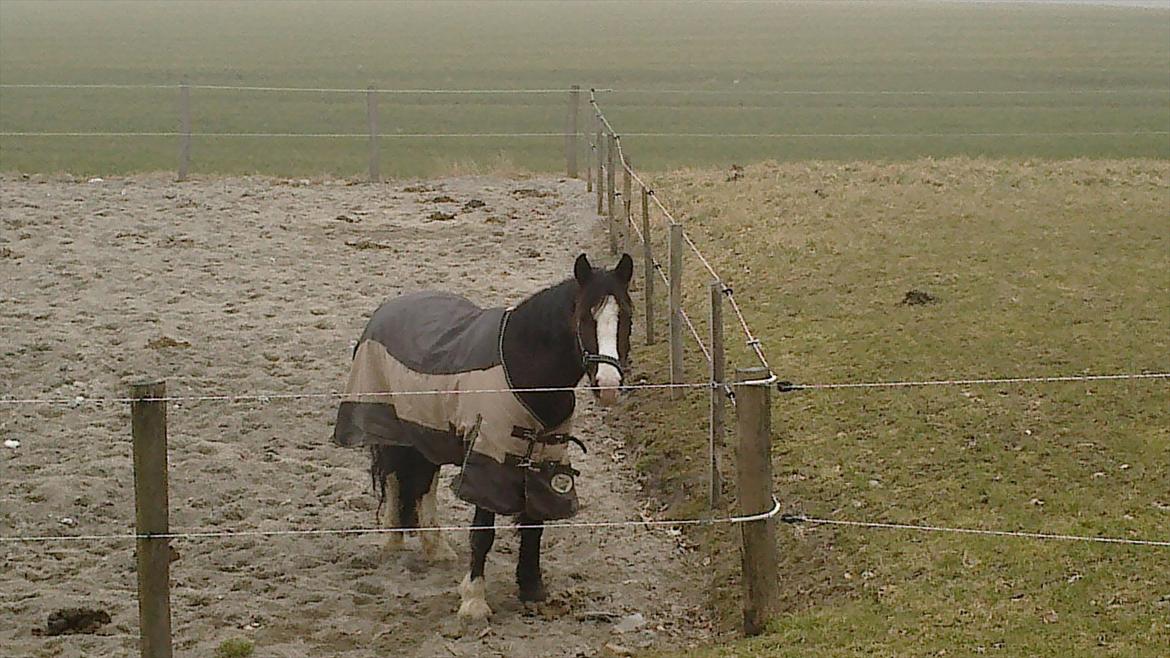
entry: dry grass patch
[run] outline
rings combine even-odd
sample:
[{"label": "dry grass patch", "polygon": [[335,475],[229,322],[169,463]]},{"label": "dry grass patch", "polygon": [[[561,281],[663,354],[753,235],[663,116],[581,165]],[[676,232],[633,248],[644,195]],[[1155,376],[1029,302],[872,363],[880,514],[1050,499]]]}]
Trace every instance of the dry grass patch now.
[{"label": "dry grass patch", "polygon": [[[960,159],[903,163],[766,163],[747,167],[736,181],[724,171],[681,171],[657,177],[659,191],[731,284],[781,378],[803,383],[1160,371],[1170,368],[1170,163],[1159,161],[1001,161]],[[1118,537],[1167,538],[1170,422],[1164,381],[787,393],[774,403],[776,489],[787,508],[817,516]],[[785,614],[766,638],[711,651],[713,655],[833,655],[853,651],[887,655],[998,653],[1002,655],[1159,655],[1170,639],[1170,551],[1152,548],[787,526],[780,529]],[[680,403],[648,395],[629,436],[641,446],[640,463],[677,511],[695,512],[701,505],[705,404],[697,393]],[[730,630],[737,622],[734,542],[720,541],[712,550],[712,598]],[[706,280],[693,257],[687,261],[686,307],[705,329]],[[637,353],[650,378],[665,378],[665,349],[660,345]],[[741,344],[728,343],[734,364],[751,362]],[[905,304],[908,294],[929,296],[931,303]],[[694,357],[692,378],[703,371]],[[739,336],[729,318],[728,337]]]}]

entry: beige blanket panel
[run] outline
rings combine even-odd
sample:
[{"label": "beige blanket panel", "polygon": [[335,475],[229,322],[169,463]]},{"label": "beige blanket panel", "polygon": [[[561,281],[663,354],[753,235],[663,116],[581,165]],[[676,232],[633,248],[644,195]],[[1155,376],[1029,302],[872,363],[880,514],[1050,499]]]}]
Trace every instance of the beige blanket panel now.
[{"label": "beige blanket panel", "polygon": [[[479,423],[479,432],[472,449],[503,463],[506,454],[525,455],[529,442],[511,436],[514,425],[538,431],[540,424],[511,393],[506,391],[508,383],[502,366],[450,375],[419,373],[398,362],[378,341],[366,340],[358,347],[347,384],[344,401],[388,404],[393,406],[399,418],[435,429],[447,430],[452,424],[463,438]],[[568,463],[567,446],[536,444],[532,454],[533,461],[554,461]],[[388,391],[399,392],[422,391],[452,391],[438,394],[394,396],[371,395]],[[554,431],[560,433],[571,432],[571,419]],[[457,393],[453,391],[479,391],[483,390],[504,392],[482,393]]]},{"label": "beige blanket panel", "polygon": [[[458,396],[456,417],[463,419],[470,418],[474,424],[476,418],[482,418],[478,434],[472,449],[502,463],[507,453],[523,457],[528,448],[528,442],[511,436],[514,427],[522,427],[538,431],[542,426],[527,410],[511,392],[491,394],[468,393]],[[460,387],[464,390],[497,390],[509,388],[502,365],[488,370],[473,371],[460,375]],[[557,445],[535,444],[532,455],[533,462],[554,461],[567,463],[567,452],[565,444]],[[571,420],[555,430],[562,433],[570,432]]]}]

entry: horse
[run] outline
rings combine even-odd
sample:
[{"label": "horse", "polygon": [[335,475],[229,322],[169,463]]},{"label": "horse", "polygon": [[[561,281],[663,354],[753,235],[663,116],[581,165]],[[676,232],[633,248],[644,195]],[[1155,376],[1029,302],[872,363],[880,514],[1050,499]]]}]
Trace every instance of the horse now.
[{"label": "horse", "polygon": [[424,556],[435,562],[457,557],[437,527],[436,492],[440,467],[448,464],[461,467],[453,486],[457,496],[475,506],[470,535],[470,569],[459,585],[461,619],[484,620],[492,613],[486,601],[485,562],[494,542],[496,514],[516,518],[520,527],[520,550],[515,574],[521,602],[538,602],[548,597],[539,560],[544,522],[573,516],[578,510],[575,476],[569,457],[570,446],[586,447],[569,433],[577,399],[572,389],[587,377],[594,397],[605,407],[617,403],[629,359],[632,306],[629,291],[634,261],[624,253],[612,270],[593,267],[584,253],[576,258],[571,277],[535,293],[514,307],[483,309],[461,296],[442,292],[411,293],[387,301],[372,315],[356,347],[346,392],[340,404],[333,439],[338,445],[369,448],[371,481],[378,499],[379,525],[389,530],[388,550],[403,547],[403,529],[419,529]]}]

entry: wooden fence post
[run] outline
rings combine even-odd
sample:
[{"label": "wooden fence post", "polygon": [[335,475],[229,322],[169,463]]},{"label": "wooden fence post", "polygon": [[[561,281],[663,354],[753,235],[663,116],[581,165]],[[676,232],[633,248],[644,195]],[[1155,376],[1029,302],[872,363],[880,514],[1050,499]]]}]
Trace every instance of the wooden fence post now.
[{"label": "wooden fence post", "polygon": [[[737,418],[739,441],[737,460],[739,515],[757,515],[773,508],[772,489],[770,387],[764,383],[736,386]],[[744,632],[749,636],[761,633],[778,608],[779,595],[778,562],[774,518],[741,523]],[[767,370],[762,368],[737,370],[740,381],[761,380],[767,377]]]},{"label": "wooden fence post", "polygon": [[369,141],[369,169],[368,174],[370,183],[381,183],[380,164],[379,130],[378,125],[378,102],[376,89],[371,85],[367,92],[367,110]]},{"label": "wooden fence post", "polygon": [[592,141],[592,137],[588,135],[587,144],[589,148],[585,170],[586,169],[587,194],[593,192],[594,185],[593,180],[593,158],[595,157],[596,149],[596,144]]},{"label": "wooden fence post", "polygon": [[[672,384],[682,383],[685,376],[683,360],[682,321],[681,313],[682,267],[682,226],[672,222],[669,227],[669,322],[670,344],[670,380]],[[680,389],[671,388],[672,398],[677,399],[680,395]]]},{"label": "wooden fence post", "polygon": [[628,252],[630,248],[630,239],[633,232],[631,228],[632,222],[632,184],[631,180],[632,176],[631,172],[632,164],[629,158],[623,153],[625,164],[623,167],[622,218],[622,246],[624,251]]},{"label": "wooden fence post", "polygon": [[191,122],[189,85],[185,82],[180,85],[180,138],[179,161],[177,180],[181,182],[188,180],[189,172],[191,141]]},{"label": "wooden fence post", "polygon": [[606,149],[606,145],[603,136],[602,126],[600,115],[597,115],[596,150],[596,183],[595,187],[597,202],[597,215],[603,214],[604,188],[604,154]]},{"label": "wooden fence post", "polygon": [[578,114],[580,91],[579,85],[575,84],[570,87],[569,97],[568,122],[565,141],[566,155],[566,170],[568,178],[576,178],[578,174]]},{"label": "wooden fence post", "polygon": [[[136,533],[140,535],[165,534],[169,532],[169,507],[167,459],[166,402],[158,399],[166,396],[165,382],[149,382],[132,385],[130,390],[135,492]],[[140,655],[144,658],[168,658],[172,656],[169,575],[171,553],[168,538],[138,537],[136,545],[139,615],[140,625]]]},{"label": "wooden fence post", "polygon": [[655,342],[654,315],[655,267],[650,232],[649,209],[649,198],[650,192],[646,187],[641,186],[642,227],[644,272],[645,285],[644,289],[645,321],[645,339],[646,345],[651,345]]},{"label": "wooden fence post", "polygon": [[711,351],[710,377],[712,385],[710,393],[710,402],[709,473],[709,505],[711,510],[717,509],[720,505],[722,490],[722,478],[720,468],[720,456],[725,434],[725,359],[722,304],[724,287],[721,281],[715,280],[710,283],[710,329]]},{"label": "wooden fence post", "polygon": [[615,153],[617,149],[617,138],[611,132],[608,136],[607,153],[607,212],[609,223],[609,242],[612,255],[616,254],[618,249],[616,230],[616,212],[615,208],[616,196],[615,183],[616,179],[615,162]]}]

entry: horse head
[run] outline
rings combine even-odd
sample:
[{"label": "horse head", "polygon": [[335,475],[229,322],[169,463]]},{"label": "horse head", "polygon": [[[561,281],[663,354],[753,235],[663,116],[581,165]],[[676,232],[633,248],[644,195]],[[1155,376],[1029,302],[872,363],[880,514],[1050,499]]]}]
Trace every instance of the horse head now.
[{"label": "horse head", "polygon": [[617,402],[629,359],[630,336],[632,323],[632,304],[628,290],[633,271],[633,259],[627,254],[623,254],[616,266],[611,270],[593,268],[585,254],[581,254],[576,260],[574,267],[574,277],[578,285],[574,302],[573,323],[583,367],[595,396],[603,405],[611,405]]}]

